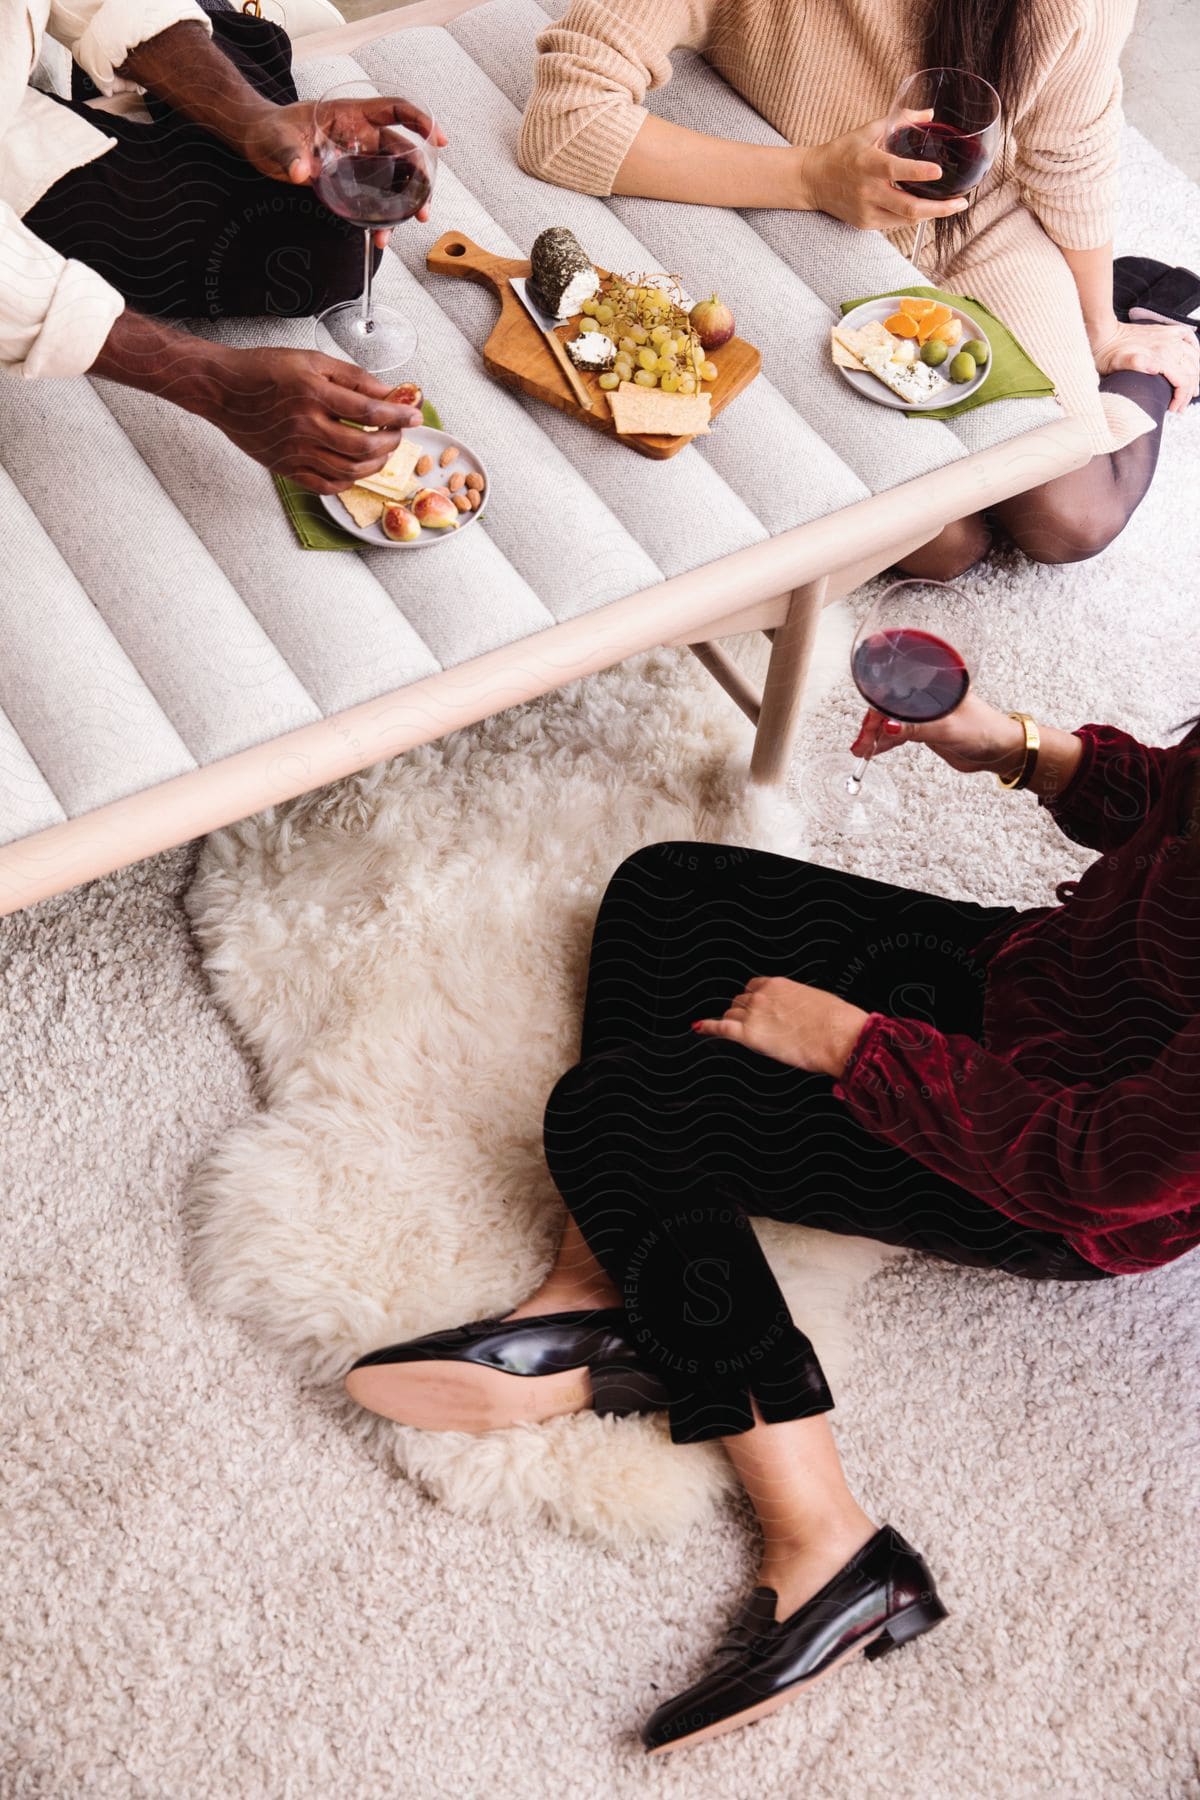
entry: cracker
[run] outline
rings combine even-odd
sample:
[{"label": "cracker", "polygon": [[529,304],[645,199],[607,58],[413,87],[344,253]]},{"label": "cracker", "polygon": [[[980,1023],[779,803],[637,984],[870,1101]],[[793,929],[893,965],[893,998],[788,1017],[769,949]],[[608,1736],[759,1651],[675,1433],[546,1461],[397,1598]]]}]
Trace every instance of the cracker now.
[{"label": "cracker", "polygon": [[918,360],[910,365],[897,365],[881,348],[866,351],[867,369],[909,405],[922,405],[949,393],[950,385],[937,371]]},{"label": "cracker", "polygon": [[831,331],[831,347],[832,359],[835,366],[861,372],[867,372],[864,364],[839,341],[836,326]]},{"label": "cracker", "polygon": [[625,382],[607,395],[617,432],[622,435],[644,435],[691,436],[708,433],[711,403],[709,394],[684,395],[641,386],[631,382]]},{"label": "cracker", "polygon": [[387,503],[383,498],[356,485],[339,493],[338,497],[356,524],[361,528],[366,528],[376,523],[381,519]]},{"label": "cracker", "polygon": [[357,487],[392,501],[404,501],[414,493],[420,484],[414,473],[416,465],[424,453],[420,445],[403,438],[383,467],[373,475],[359,479]]},{"label": "cracker", "polygon": [[834,341],[862,361],[866,350],[873,349],[886,349],[889,355],[896,341],[880,321],[869,321],[861,326],[852,328],[840,323],[832,328]]}]

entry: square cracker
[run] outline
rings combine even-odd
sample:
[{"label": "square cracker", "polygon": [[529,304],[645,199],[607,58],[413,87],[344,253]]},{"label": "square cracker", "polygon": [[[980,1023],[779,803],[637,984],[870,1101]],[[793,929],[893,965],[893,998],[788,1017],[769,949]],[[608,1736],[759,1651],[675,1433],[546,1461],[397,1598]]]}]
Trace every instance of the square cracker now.
[{"label": "square cracker", "polygon": [[361,528],[369,527],[380,520],[387,504],[385,499],[358,486],[354,486],[339,493],[338,497],[356,524]]},{"label": "square cracker", "polygon": [[711,406],[709,393],[687,395],[664,392],[658,388],[646,388],[631,382],[625,382],[607,395],[618,434],[693,436],[708,432]]},{"label": "square cracker", "polygon": [[855,357],[861,366],[865,367],[863,360],[864,352],[873,349],[885,349],[889,355],[895,346],[895,340],[880,321],[869,321],[860,327],[848,327],[843,324],[834,326],[832,330],[832,340]]},{"label": "square cracker", "polygon": [[832,327],[831,332],[831,354],[835,366],[849,369],[859,372],[867,372],[865,366],[860,359],[844,346],[839,340],[837,327]]},{"label": "square cracker", "polygon": [[383,467],[371,476],[363,478],[356,484],[358,488],[393,501],[404,501],[416,492],[421,482],[413,473],[416,464],[425,453],[420,445],[404,438],[392,453]]}]

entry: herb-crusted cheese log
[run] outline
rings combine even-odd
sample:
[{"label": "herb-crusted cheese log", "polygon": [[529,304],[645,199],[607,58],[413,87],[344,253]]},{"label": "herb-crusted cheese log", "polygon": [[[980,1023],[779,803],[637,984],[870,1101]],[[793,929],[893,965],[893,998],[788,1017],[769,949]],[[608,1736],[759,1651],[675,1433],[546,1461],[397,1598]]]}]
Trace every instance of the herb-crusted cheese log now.
[{"label": "herb-crusted cheese log", "polygon": [[546,312],[557,318],[566,318],[579,311],[583,301],[592,297],[599,289],[599,276],[572,232],[566,227],[552,227],[541,232],[532,247],[529,286],[535,301]]}]

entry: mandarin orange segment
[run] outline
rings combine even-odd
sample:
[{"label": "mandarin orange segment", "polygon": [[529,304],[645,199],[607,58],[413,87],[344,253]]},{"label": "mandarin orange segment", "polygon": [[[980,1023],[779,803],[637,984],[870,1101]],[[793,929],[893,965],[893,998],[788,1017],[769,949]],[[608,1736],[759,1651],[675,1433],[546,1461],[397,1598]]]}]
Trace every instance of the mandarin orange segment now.
[{"label": "mandarin orange segment", "polygon": [[902,338],[911,339],[918,337],[918,326],[915,320],[903,313],[895,313],[885,320],[885,329],[894,335]]},{"label": "mandarin orange segment", "polygon": [[934,336],[940,336],[944,327],[954,318],[951,310],[943,306],[938,306],[921,320],[918,329],[919,342],[923,344]]},{"label": "mandarin orange segment", "polygon": [[899,300],[899,310],[911,318],[919,321],[932,311],[937,303],[929,298],[905,296]]}]

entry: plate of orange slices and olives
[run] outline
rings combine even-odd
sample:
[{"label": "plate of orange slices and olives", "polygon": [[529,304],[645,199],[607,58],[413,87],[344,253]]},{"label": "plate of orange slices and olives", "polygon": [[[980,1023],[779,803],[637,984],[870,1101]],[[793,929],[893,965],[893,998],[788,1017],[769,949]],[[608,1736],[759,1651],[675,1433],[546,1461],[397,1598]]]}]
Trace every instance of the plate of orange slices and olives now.
[{"label": "plate of orange slices and olives", "polygon": [[930,298],[898,295],[867,301],[845,314],[831,329],[832,359],[850,384],[867,398],[896,409],[913,412],[953,405],[979,391],[987,380],[991,366],[991,346],[977,321],[953,306]]}]

